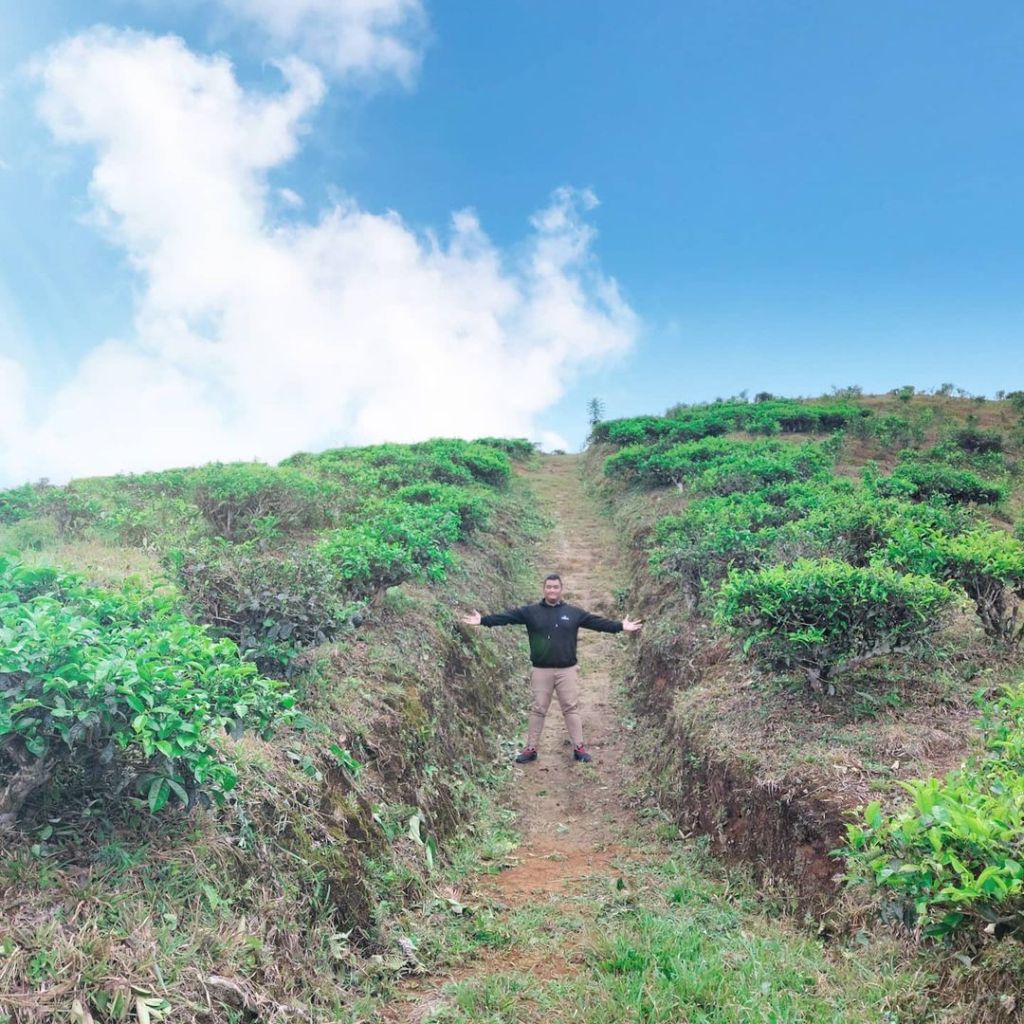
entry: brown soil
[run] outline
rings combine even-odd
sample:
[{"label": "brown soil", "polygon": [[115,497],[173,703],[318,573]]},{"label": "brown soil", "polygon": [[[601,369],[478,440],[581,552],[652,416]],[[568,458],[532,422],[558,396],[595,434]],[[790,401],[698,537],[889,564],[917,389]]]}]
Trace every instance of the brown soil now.
[{"label": "brown soil", "polygon": [[[536,762],[515,769],[515,802],[522,841],[513,867],[477,880],[479,897],[512,908],[540,900],[555,900],[580,894],[590,876],[610,873],[623,848],[613,843],[634,821],[623,786],[625,741],[614,704],[616,654],[632,638],[585,631],[580,632],[581,706],[586,744],[594,759],[591,765],[577,764],[556,701],[551,705]],[[609,521],[601,517],[584,496],[578,456],[549,456],[530,475],[530,481],[554,524],[538,560],[538,583],[547,572],[559,571],[565,583],[565,601],[611,617],[619,617],[611,592],[624,575],[618,543]],[[562,957],[531,962],[531,954],[513,948],[490,953],[448,975],[414,979],[403,987],[398,1001],[382,1011],[380,1021],[418,1024],[441,1004],[440,989],[449,982],[492,973],[528,970],[541,978],[554,978],[572,970],[573,948],[563,946]]]}]

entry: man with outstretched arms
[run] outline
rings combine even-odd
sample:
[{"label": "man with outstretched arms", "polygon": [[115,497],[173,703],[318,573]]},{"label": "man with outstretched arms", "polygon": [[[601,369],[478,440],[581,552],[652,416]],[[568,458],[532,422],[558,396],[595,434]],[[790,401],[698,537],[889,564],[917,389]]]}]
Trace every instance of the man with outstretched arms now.
[{"label": "man with outstretched arms", "polygon": [[574,760],[588,762],[593,759],[585,749],[578,700],[577,636],[580,628],[612,633],[639,631],[642,621],[607,619],[565,603],[561,598],[563,586],[560,575],[553,573],[544,578],[542,601],[497,614],[482,615],[476,610],[462,618],[463,624],[493,627],[514,624],[525,625],[528,632],[532,666],[531,681],[532,701],[526,747],[514,758],[519,764],[535,761],[546,714],[553,694],[557,696],[574,750]]}]

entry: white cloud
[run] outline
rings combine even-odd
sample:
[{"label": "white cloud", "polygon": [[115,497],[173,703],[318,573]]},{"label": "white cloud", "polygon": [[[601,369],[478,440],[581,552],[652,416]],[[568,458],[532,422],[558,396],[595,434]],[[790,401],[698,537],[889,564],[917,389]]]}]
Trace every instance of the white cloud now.
[{"label": "white cloud", "polygon": [[637,320],[593,255],[594,232],[582,217],[596,202],[591,194],[559,188],[513,255],[494,246],[471,211],[456,212],[443,237],[417,235],[396,213],[372,214],[346,199],[323,211],[315,222],[274,222],[270,210],[280,201],[266,183],[267,172],[295,153],[306,117],[324,94],[320,75],[294,58],[281,64],[285,87],[271,96],[241,89],[226,58],[195,55],[179,39],[97,29],[58,46],[39,64],[42,115],[58,141],[92,146],[96,156],[90,186],[96,219],[129,256],[140,281],[133,336],[99,344],[29,426],[24,414],[25,374],[15,362],[0,363],[0,406],[11,409],[0,423],[0,481],[76,476],[256,457],[268,460],[333,444],[492,434],[535,436],[536,417],[563,394],[567,379],[580,368],[627,351],[635,338]]},{"label": "white cloud", "polygon": [[218,0],[222,7],[240,19],[257,24],[275,43],[298,51],[305,57],[342,76],[356,76],[364,80],[393,75],[406,86],[411,84],[419,68],[426,35],[426,17],[421,0]]},{"label": "white cloud", "polygon": [[571,445],[564,436],[556,432],[550,431],[543,431],[539,439],[542,450],[546,452],[559,451],[567,452],[571,449]]}]

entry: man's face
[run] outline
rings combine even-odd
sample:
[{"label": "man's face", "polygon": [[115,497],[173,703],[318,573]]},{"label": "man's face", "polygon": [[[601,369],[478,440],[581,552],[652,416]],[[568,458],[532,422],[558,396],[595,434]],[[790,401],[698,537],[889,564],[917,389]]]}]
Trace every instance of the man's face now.
[{"label": "man's face", "polygon": [[545,579],[543,587],[544,601],[551,605],[557,604],[561,598],[563,586],[561,580],[555,580]]}]

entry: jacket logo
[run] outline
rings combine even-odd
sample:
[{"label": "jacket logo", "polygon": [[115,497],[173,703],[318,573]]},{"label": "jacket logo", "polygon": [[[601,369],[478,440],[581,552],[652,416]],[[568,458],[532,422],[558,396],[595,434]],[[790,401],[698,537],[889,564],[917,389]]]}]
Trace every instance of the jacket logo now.
[{"label": "jacket logo", "polygon": [[562,615],[561,618],[562,621],[570,621],[570,617],[567,615]]}]

